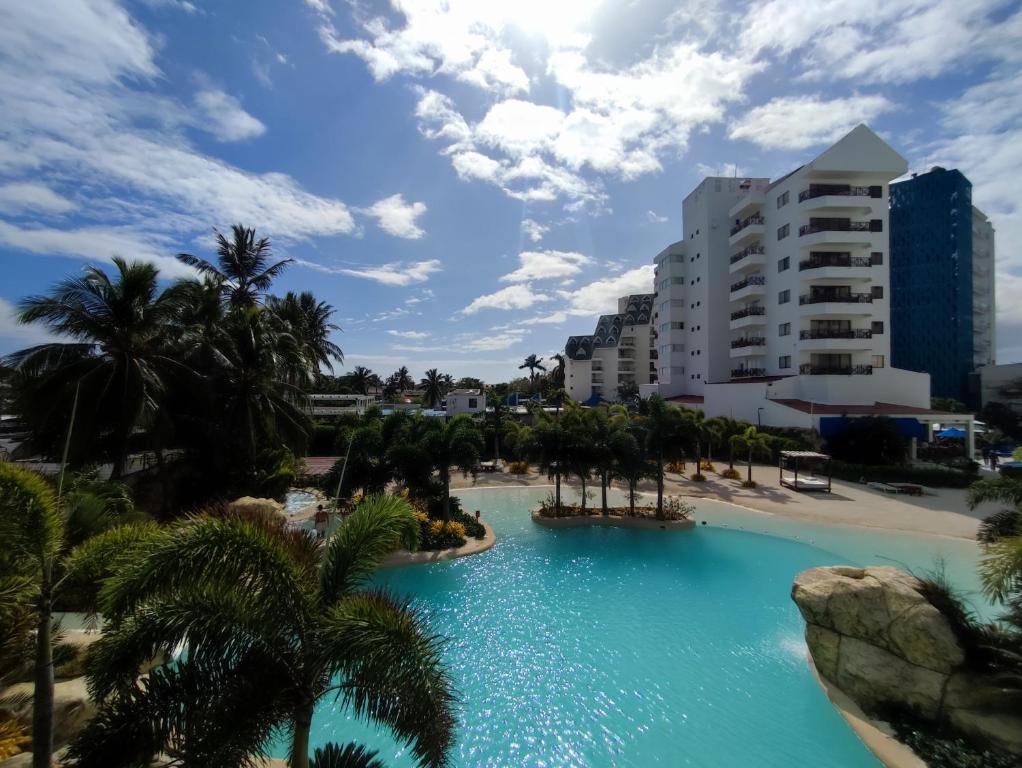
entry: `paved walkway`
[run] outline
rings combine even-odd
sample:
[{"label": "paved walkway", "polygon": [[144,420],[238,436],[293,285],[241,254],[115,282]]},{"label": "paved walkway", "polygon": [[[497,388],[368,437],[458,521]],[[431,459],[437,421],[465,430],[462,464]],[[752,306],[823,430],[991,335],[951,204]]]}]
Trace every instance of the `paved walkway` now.
[{"label": "paved walkway", "polygon": [[[755,489],[743,489],[739,481],[726,480],[714,473],[706,473],[708,480],[703,483],[695,483],[676,474],[668,474],[665,489],[667,493],[714,499],[793,519],[922,533],[974,540],[979,520],[1000,508],[994,504],[983,505],[974,511],[969,511],[964,489],[928,488],[924,496],[891,495],[876,491],[864,485],[833,480],[831,493],[799,493],[779,486],[777,467],[753,466],[753,478],[760,486]],[[452,479],[452,487],[534,485],[544,485],[550,482],[545,475],[534,472],[526,476],[500,473],[480,474],[476,480],[455,475]],[[644,481],[639,487],[642,491],[655,493],[656,487],[653,481]],[[577,488],[577,481],[571,480],[564,485]],[[728,466],[724,463],[714,463],[719,471]],[[735,465],[745,478],[746,467]]]}]

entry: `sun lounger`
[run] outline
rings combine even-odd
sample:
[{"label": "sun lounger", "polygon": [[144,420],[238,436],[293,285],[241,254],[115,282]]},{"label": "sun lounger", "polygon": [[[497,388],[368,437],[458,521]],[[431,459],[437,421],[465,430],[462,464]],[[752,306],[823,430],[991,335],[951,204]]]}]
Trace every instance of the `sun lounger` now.
[{"label": "sun lounger", "polygon": [[902,492],[895,486],[887,483],[877,482],[868,482],[867,486],[873,489],[886,493],[892,493],[896,494]]},{"label": "sun lounger", "polygon": [[781,479],[783,485],[796,490],[829,490],[829,484],[827,480],[811,476],[798,475],[797,480],[794,475],[783,475]]},{"label": "sun lounger", "polygon": [[899,493],[911,495],[921,496],[925,493],[923,487],[919,485],[910,483],[889,483],[889,485],[897,489]]}]

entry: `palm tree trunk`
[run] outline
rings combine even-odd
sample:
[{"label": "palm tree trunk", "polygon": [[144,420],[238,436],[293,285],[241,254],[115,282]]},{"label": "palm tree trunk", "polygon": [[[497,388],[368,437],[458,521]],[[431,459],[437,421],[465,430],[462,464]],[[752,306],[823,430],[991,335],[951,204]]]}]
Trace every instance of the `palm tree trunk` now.
[{"label": "palm tree trunk", "polygon": [[555,473],[555,508],[558,514],[559,514],[561,507],[561,477],[559,469]]},{"label": "palm tree trunk", "polygon": [[441,478],[444,485],[443,516],[444,521],[450,521],[450,476],[448,467],[444,466],[441,470]]},{"label": "palm tree trunk", "polygon": [[32,768],[51,768],[53,745],[53,707],[54,689],[51,630],[52,620],[52,588],[47,574],[42,584],[39,602],[36,648],[32,734]]},{"label": "palm tree trunk", "polygon": [[752,482],[752,462],[753,452],[751,448],[749,449],[748,458],[747,473],[748,483],[751,484]]},{"label": "palm tree trunk", "polygon": [[607,494],[607,473],[604,469],[601,473],[601,483],[602,505],[602,513],[605,517],[608,515]]},{"label": "palm tree trunk", "polygon": [[634,480],[629,480],[629,504],[630,514],[634,517],[635,507],[635,490],[636,484]]},{"label": "palm tree trunk", "polygon": [[701,466],[702,462],[701,458],[702,454],[701,446],[701,442],[697,439],[696,446],[696,475],[701,475]]},{"label": "palm tree trunk", "polygon": [[309,741],[314,705],[311,701],[295,714],[295,718],[290,763],[290,768],[309,768]]},{"label": "palm tree trunk", "polygon": [[658,471],[657,478],[657,519],[662,519],[663,515],[663,502],[664,480],[664,475],[663,458],[662,453],[658,453],[657,460]]},{"label": "palm tree trunk", "polygon": [[580,474],[581,486],[581,509],[584,514],[586,510],[586,479],[584,475]]},{"label": "palm tree trunk", "polygon": [[733,472],[734,468],[734,448],[729,442],[729,467]]}]

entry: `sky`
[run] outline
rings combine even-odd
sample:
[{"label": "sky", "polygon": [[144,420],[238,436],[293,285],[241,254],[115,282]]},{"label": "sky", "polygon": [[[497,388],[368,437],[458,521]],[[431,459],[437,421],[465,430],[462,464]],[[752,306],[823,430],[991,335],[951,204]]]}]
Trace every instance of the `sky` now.
[{"label": "sky", "polygon": [[362,364],[385,376],[403,364],[419,377],[427,367],[493,382],[521,374],[517,367],[530,352],[549,358],[571,334],[591,333],[598,314],[615,311],[618,295],[651,291],[653,256],[681,236],[681,199],[707,175],[780,176],[813,156],[860,122],[866,122],[921,171],[935,165],[959,168],[974,184],[973,201],[991,217],[998,234],[998,362],[1022,361],[1022,193],[1022,6],[994,0],[754,0],[750,3],[652,0],[390,0],[251,0],[231,3],[200,0],[0,0],[0,354],[43,340],[42,331],[15,323],[13,302],[113,256],[152,261],[168,281],[191,274],[173,255],[181,251],[212,258],[213,232],[239,222],[270,238],[277,256],[295,259],[275,290],[310,290],[335,308],[345,371]]}]

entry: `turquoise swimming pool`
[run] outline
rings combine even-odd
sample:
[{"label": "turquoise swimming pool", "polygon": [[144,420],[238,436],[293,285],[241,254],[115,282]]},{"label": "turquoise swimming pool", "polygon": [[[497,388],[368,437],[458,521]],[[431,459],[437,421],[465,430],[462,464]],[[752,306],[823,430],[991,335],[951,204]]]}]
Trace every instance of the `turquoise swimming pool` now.
[{"label": "turquoise swimming pool", "polygon": [[[947,570],[958,579],[967,576],[975,561],[975,547],[968,543],[791,523],[730,506],[704,502],[697,510],[710,524],[685,533],[604,528],[550,530],[533,524],[528,514],[547,488],[458,491],[467,509],[481,509],[498,536],[498,544],[486,554],[446,563],[381,572],[377,584],[407,597],[430,612],[433,627],[450,639],[446,654],[462,699],[454,766],[520,766],[554,768],[573,766],[799,766],[856,768],[879,765],[830,704],[807,668],[801,618],[788,597],[792,578],[800,570],[817,565],[892,561],[921,569],[932,567],[936,555],[944,556]],[[379,750],[388,767],[414,764],[391,738],[324,701],[313,722],[312,744],[357,739]]]}]

